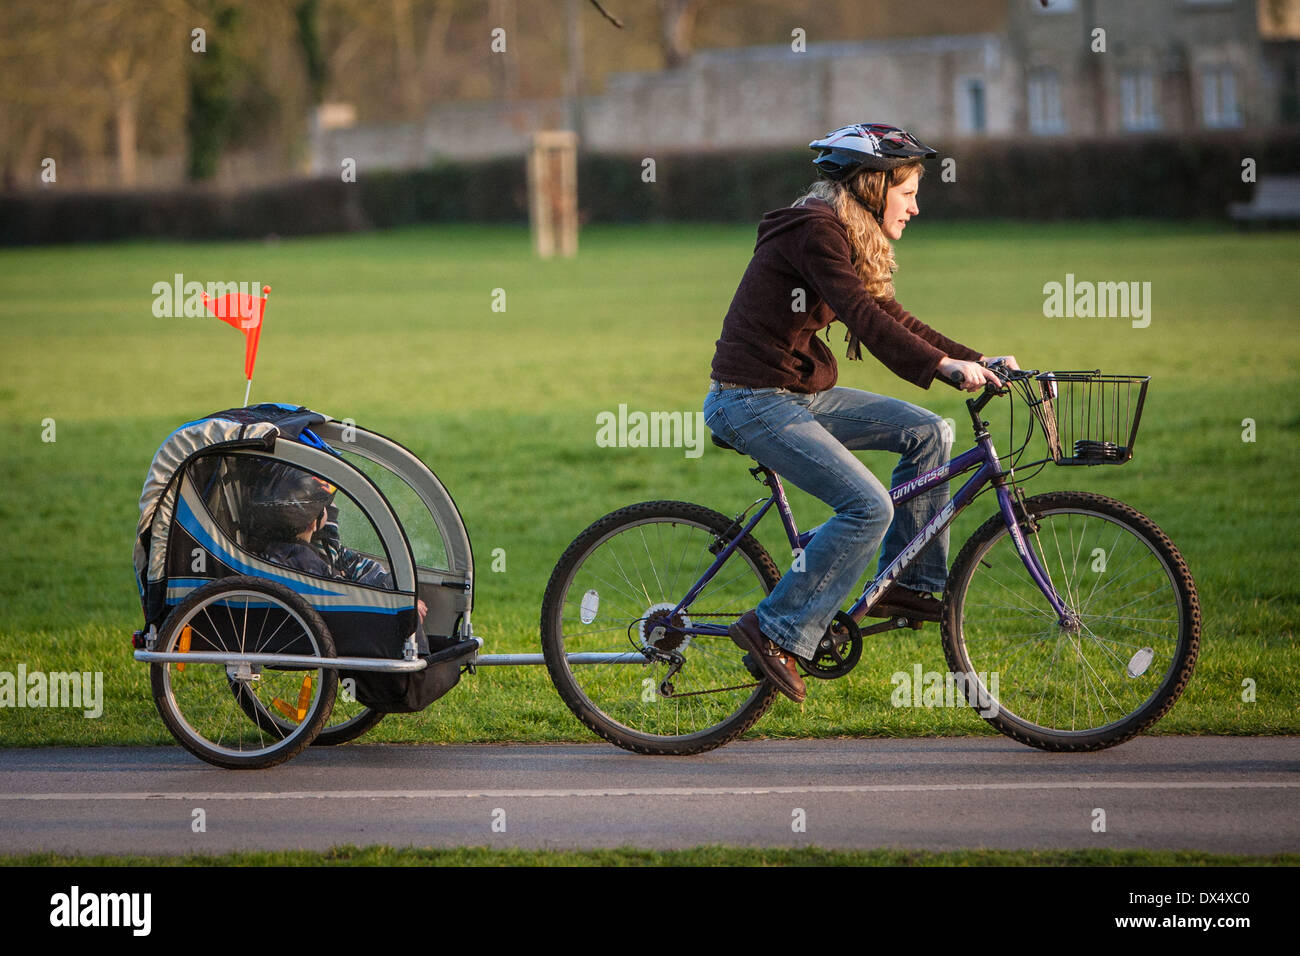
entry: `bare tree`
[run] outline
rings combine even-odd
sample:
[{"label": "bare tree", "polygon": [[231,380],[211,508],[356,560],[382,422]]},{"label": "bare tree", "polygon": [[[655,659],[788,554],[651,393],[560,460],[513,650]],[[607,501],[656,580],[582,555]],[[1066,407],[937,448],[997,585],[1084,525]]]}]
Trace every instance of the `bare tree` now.
[{"label": "bare tree", "polygon": [[14,0],[4,5],[5,29],[0,29],[0,85],[4,99],[20,102],[22,131],[13,131],[18,146],[7,158],[21,168],[27,168],[38,152],[55,141],[80,144],[85,158],[96,158],[103,146],[101,129],[110,124],[118,184],[129,186],[137,182],[141,112],[175,96],[177,75],[194,16],[181,17],[190,8],[179,0],[168,0],[146,7],[131,0],[69,0],[61,4]]}]

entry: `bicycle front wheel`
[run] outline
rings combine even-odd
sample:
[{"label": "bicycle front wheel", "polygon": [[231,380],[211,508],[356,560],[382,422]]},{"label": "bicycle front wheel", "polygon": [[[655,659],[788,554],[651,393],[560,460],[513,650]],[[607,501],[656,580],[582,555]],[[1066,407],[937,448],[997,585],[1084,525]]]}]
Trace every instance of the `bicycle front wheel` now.
[{"label": "bicycle front wheel", "polygon": [[[743,664],[743,653],[727,635],[684,634],[679,628],[710,624],[724,628],[756,605],[776,584],[781,574],[760,544],[748,535],[690,605],[675,616],[671,612],[715,559],[714,548],[732,523],[726,516],[691,503],[662,501],[634,505],[609,514],[586,529],[563,554],[550,578],[543,602],[541,624],[543,651],[550,674],[564,702],[587,727],[616,745],[642,754],[694,754],[714,748],[742,734],[769,709],[778,690],[769,681],[755,678]],[[601,655],[599,661],[576,655]]]},{"label": "bicycle front wheel", "polygon": [[1093,493],[1063,492],[1030,497],[1017,512],[1020,529],[1074,619],[1064,627],[1022,562],[1001,515],[994,516],[973,534],[955,561],[947,584],[942,632],[945,655],[955,677],[961,678],[969,703],[999,731],[1026,744],[1053,751],[1091,751],[1122,743],[1152,725],[1170,709],[1191,678],[1199,648],[1200,612],[1193,578],[1177,549],[1152,521],[1123,503]]}]

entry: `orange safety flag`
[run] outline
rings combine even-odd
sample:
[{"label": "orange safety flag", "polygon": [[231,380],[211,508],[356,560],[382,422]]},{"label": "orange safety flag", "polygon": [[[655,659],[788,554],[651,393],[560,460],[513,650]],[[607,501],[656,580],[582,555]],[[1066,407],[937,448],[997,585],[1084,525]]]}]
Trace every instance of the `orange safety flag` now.
[{"label": "orange safety flag", "polygon": [[203,305],[218,318],[243,332],[246,340],[245,365],[245,377],[251,386],[265,308],[271,289],[269,285],[263,287],[261,297],[240,293],[232,293],[213,300],[205,291],[202,297]]}]

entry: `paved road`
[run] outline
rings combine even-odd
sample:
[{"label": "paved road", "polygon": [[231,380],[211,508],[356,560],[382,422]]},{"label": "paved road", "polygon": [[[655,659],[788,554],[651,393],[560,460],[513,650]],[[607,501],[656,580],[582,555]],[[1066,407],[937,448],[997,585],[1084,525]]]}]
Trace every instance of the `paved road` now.
[{"label": "paved road", "polygon": [[[642,758],[602,744],[417,746],[367,745],[312,749],[280,768],[259,772],[219,771],[176,747],[0,750],[0,853],[56,852],[161,854],[376,844],[431,846],[483,845],[561,848],[622,846],[674,848],[713,843],[781,847],[813,844],[833,848],[1168,848],[1250,853],[1300,852],[1300,737],[1222,738],[1146,737],[1098,754],[1050,755],[998,738],[741,742],[692,758]],[[195,832],[196,810],[202,810],[205,832]]]}]

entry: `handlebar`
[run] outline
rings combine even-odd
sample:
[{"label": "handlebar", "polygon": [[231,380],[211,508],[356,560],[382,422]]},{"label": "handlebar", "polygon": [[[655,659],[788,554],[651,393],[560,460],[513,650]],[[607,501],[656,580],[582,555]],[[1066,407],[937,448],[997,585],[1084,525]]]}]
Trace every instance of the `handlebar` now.
[{"label": "handlebar", "polygon": [[[980,363],[995,374],[1003,384],[1009,381],[1027,378],[1038,374],[1038,370],[1008,369],[1003,362]],[[949,383],[959,388],[963,378],[959,372],[953,372],[948,377]],[[995,394],[1001,394],[1003,389],[985,384],[985,391],[991,391]]]},{"label": "handlebar", "polygon": [[[1009,369],[1001,362],[994,362],[983,365],[997,376],[1001,385],[997,387],[987,383],[981,394],[966,401],[973,416],[977,416],[993,397],[1006,394],[1008,390],[1005,386],[1011,381],[1020,381],[1037,376],[1040,372],[1035,369]],[[961,377],[959,373],[952,373],[947,380],[956,387],[960,387]]]}]

